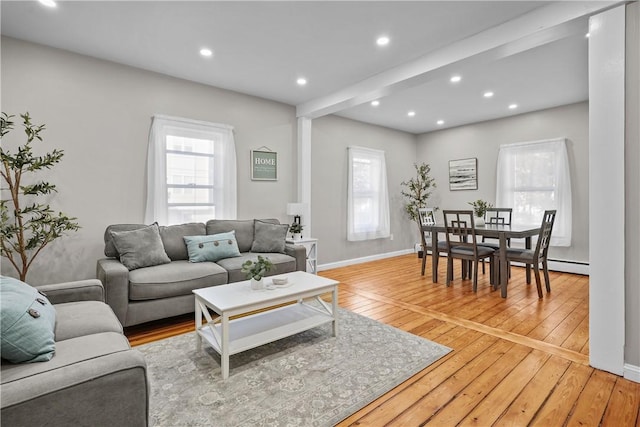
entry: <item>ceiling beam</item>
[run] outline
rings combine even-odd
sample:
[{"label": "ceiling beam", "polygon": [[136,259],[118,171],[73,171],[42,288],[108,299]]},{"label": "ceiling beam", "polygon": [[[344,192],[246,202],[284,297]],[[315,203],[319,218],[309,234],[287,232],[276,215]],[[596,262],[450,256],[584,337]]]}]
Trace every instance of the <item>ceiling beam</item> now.
[{"label": "ceiling beam", "polygon": [[492,61],[519,53],[563,38],[584,30],[583,24],[578,19],[625,2],[615,1],[580,2],[564,1],[551,4],[534,10],[526,14],[429,53],[423,56],[325,96],[300,104],[296,108],[297,117],[315,118],[334,113],[420,85],[439,77],[453,67],[458,67],[463,63]]}]

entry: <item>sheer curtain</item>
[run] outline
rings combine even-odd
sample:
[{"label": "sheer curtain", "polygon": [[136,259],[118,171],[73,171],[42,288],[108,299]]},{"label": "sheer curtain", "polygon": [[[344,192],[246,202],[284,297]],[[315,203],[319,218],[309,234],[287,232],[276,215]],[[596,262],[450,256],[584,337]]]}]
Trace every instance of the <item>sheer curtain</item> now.
[{"label": "sheer curtain", "polygon": [[[233,127],[227,125],[154,114],[149,136],[147,167],[147,192],[145,214],[145,223],[157,222],[162,225],[183,222],[170,215],[170,205],[188,208],[190,204],[194,209],[208,208],[218,219],[235,219],[237,214],[237,200],[236,155],[233,131]],[[206,157],[208,161],[204,172],[205,178],[208,182],[200,186],[197,181],[203,177],[193,177],[197,172],[186,170],[181,172],[187,176],[188,181],[181,186],[174,185],[171,181],[175,179],[167,168],[167,158],[171,153],[186,154],[193,158]],[[170,203],[169,186],[182,187],[192,195],[188,203]],[[189,141],[191,146],[182,150],[168,147],[171,139]],[[198,146],[211,146],[206,155],[198,152]],[[192,215],[185,218],[199,220]]]},{"label": "sheer curtain", "polygon": [[544,210],[549,209],[558,210],[553,229],[551,242],[551,246],[570,246],[572,234],[572,195],[569,164],[565,138],[501,145],[498,157],[497,168],[496,207],[513,207],[513,223],[540,225]]},{"label": "sheer curtain", "polygon": [[358,241],[390,237],[389,204],[385,155],[384,151],[360,147],[348,147],[348,203],[347,240],[352,241]]}]

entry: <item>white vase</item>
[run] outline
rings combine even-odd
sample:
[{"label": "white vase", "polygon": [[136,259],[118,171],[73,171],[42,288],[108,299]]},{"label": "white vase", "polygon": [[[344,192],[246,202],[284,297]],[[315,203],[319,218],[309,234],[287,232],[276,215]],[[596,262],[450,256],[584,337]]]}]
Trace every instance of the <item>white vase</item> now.
[{"label": "white vase", "polygon": [[251,289],[254,290],[260,290],[264,288],[264,284],[263,279],[262,277],[260,280],[257,280],[253,278],[251,278]]},{"label": "white vase", "polygon": [[302,239],[302,237],[301,233],[293,233],[293,240],[297,241]]},{"label": "white vase", "polygon": [[485,226],[485,221],[484,217],[476,217],[475,216],[474,221],[475,226]]}]

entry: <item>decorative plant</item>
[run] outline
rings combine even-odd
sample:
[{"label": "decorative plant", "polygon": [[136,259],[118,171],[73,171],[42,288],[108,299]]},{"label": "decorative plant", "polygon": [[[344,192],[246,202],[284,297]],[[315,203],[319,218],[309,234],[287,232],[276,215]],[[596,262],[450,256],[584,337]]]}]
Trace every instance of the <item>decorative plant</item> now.
[{"label": "decorative plant", "polygon": [[289,232],[293,233],[291,234],[301,233],[302,231],[304,226],[302,224],[295,222],[289,226]]},{"label": "decorative plant", "polygon": [[430,176],[430,167],[427,163],[416,164],[413,165],[416,170],[416,176],[407,181],[400,182],[404,188],[400,193],[406,198],[405,211],[411,220],[415,221],[420,233],[422,229],[418,213],[418,209],[427,207],[427,201],[436,186],[435,179]]},{"label": "decorative plant", "polygon": [[[81,227],[74,221],[78,218],[68,216],[61,212],[56,215],[48,204],[38,203],[34,199],[57,191],[56,186],[48,182],[28,180],[28,174],[50,168],[59,163],[64,154],[62,150],[56,149],[41,156],[36,156],[32,151],[31,143],[35,140],[42,141],[41,132],[45,129],[45,125],[36,125],[32,123],[28,112],[20,115],[27,139],[25,144],[18,147],[16,153],[11,153],[0,147],[2,166],[0,173],[6,186],[2,191],[10,193],[8,198],[3,197],[0,203],[0,255],[7,258],[19,274],[20,280],[25,281],[28,271],[34,260],[48,244],[70,231],[76,231]],[[14,129],[13,117],[3,112],[0,118],[0,139]]]},{"label": "decorative plant", "polygon": [[492,204],[487,202],[480,199],[477,200],[472,202],[468,202],[468,204],[472,206],[476,217],[479,217],[484,218],[486,211],[488,208],[492,208],[493,206]]},{"label": "decorative plant", "polygon": [[245,273],[248,280],[252,278],[258,281],[262,279],[268,271],[269,272],[273,267],[273,265],[269,258],[258,255],[257,261],[248,260],[242,264],[241,272]]}]

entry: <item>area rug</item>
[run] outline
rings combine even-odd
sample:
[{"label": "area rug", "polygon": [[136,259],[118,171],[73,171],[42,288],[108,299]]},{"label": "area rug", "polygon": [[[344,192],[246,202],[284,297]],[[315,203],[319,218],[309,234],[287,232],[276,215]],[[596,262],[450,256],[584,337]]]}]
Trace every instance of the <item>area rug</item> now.
[{"label": "area rug", "polygon": [[167,427],[188,426],[332,426],[358,410],[450,352],[449,348],[340,308],[338,337],[332,337],[329,324],[230,357],[230,377],[224,382],[220,376],[220,356],[204,343],[201,351],[196,351],[195,332],[136,347],[144,353],[147,362],[150,387],[150,425]]}]

